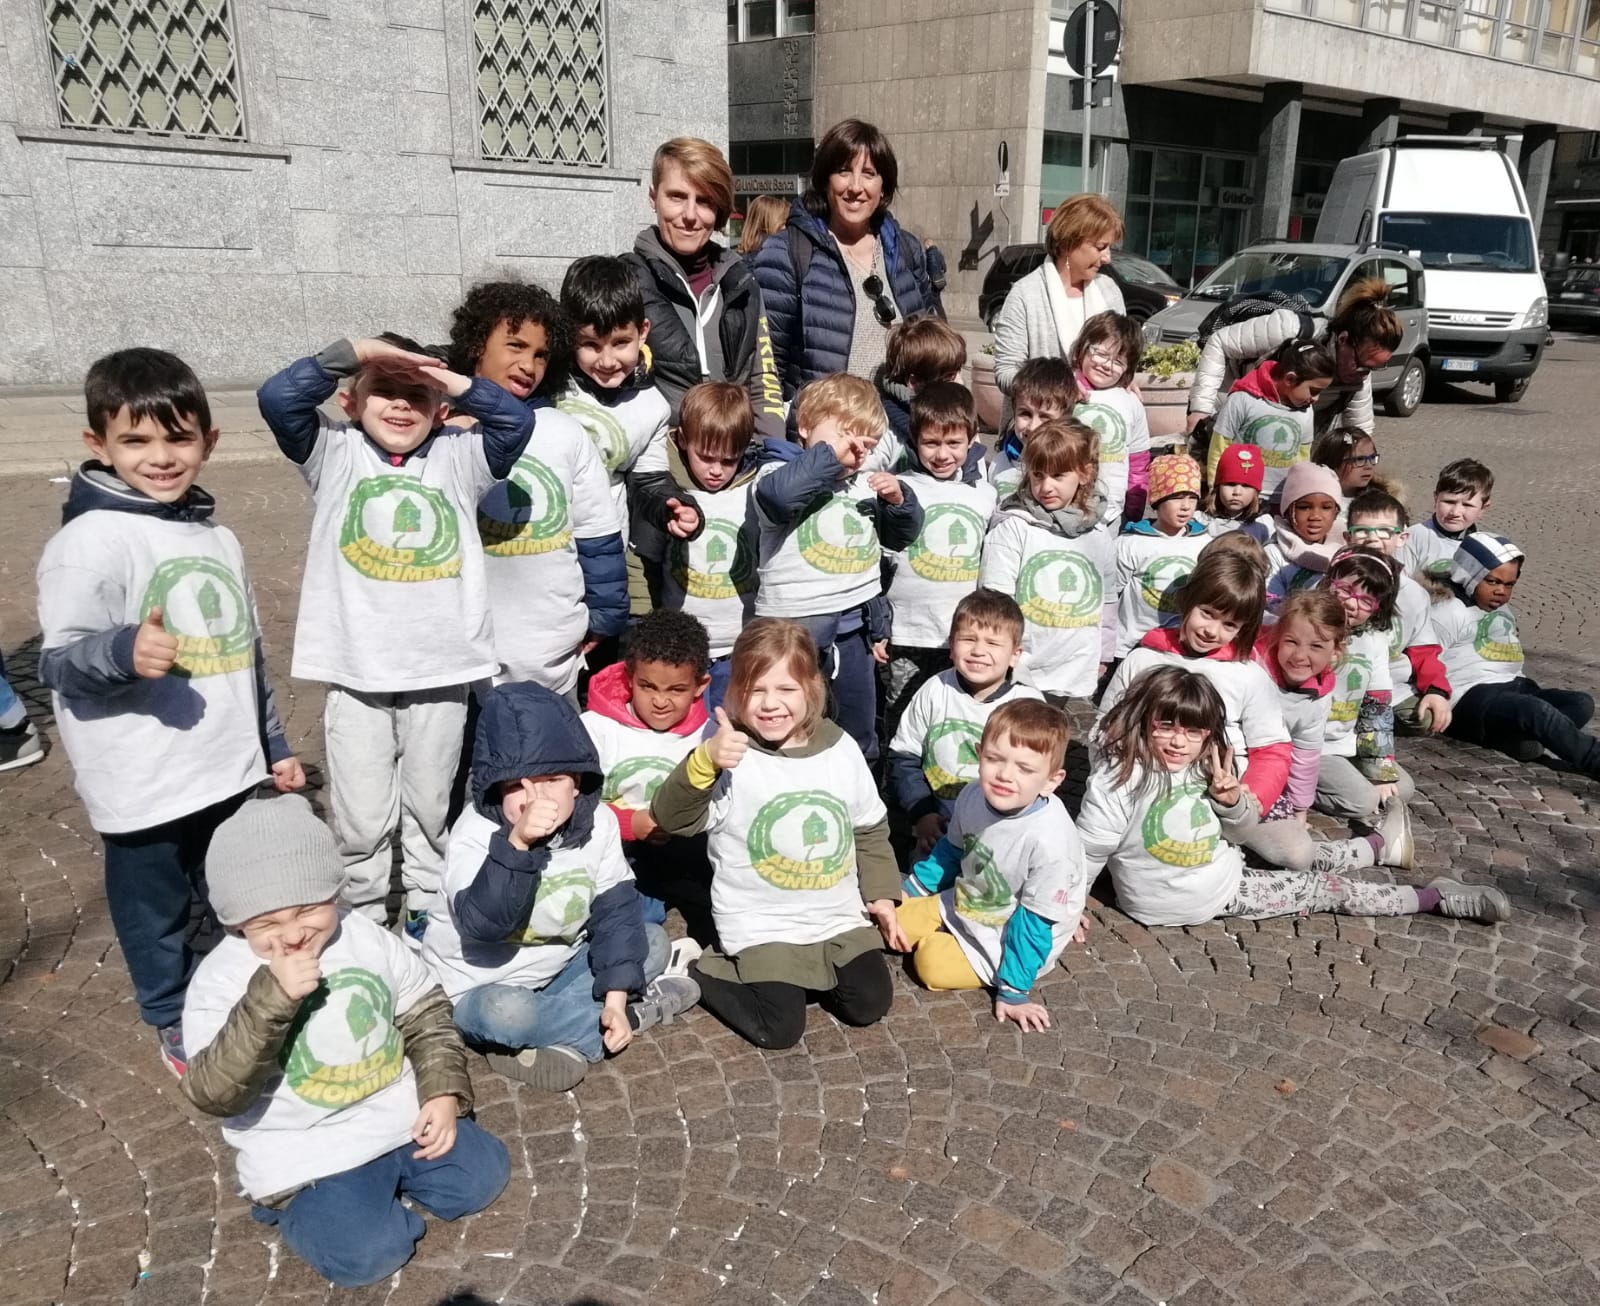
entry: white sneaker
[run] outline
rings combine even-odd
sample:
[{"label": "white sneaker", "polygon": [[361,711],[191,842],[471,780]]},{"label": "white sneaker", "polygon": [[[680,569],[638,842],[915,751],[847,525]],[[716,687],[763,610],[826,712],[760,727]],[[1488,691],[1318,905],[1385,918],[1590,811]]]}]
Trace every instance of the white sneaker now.
[{"label": "white sneaker", "polygon": [[687,976],[689,965],[703,956],[703,949],[693,938],[685,937],[672,942],[668,963],[662,974],[666,976]]},{"label": "white sneaker", "polygon": [[1415,847],[1407,805],[1397,795],[1389,803],[1376,829],[1384,841],[1384,848],[1378,859],[1380,864],[1393,868],[1410,870],[1414,865]]}]

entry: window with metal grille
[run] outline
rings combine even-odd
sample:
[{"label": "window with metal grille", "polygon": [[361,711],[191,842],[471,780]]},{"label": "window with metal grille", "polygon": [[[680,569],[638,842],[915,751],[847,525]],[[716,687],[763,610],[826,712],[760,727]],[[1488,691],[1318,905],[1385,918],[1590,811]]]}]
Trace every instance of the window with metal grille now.
[{"label": "window with metal grille", "polygon": [[61,124],[73,128],[101,128],[236,139],[245,135],[229,0],[155,0],[154,4],[120,0],[43,0],[42,9],[55,72]]},{"label": "window with metal grille", "polygon": [[580,166],[605,166],[609,160],[604,14],[602,0],[472,0],[481,150],[483,158]]}]

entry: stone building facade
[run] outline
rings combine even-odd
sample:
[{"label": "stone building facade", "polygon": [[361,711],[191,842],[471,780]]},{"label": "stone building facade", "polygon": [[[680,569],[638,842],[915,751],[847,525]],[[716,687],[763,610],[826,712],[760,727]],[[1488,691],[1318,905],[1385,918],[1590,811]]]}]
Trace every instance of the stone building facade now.
[{"label": "stone building facade", "polygon": [[94,356],[135,342],[175,349],[206,379],[252,381],[341,335],[393,330],[437,341],[467,285],[504,274],[554,285],[573,256],[626,249],[650,216],[645,194],[652,151],[666,137],[688,133],[726,144],[728,111],[723,5],[708,0],[127,0],[0,0],[0,386],[77,384]]}]

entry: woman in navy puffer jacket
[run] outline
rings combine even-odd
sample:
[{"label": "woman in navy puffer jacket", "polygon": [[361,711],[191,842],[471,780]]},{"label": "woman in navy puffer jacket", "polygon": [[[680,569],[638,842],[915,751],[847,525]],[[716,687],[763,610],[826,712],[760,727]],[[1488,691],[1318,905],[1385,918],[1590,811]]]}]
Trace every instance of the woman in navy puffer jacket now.
[{"label": "woman in navy puffer jacket", "polygon": [[928,276],[921,239],[900,227],[888,212],[897,184],[897,162],[886,137],[873,125],[851,118],[832,127],[818,145],[807,194],[793,205],[786,229],[769,237],[752,261],[761,288],[779,376],[787,399],[814,378],[845,371],[870,380],[883,360],[887,334],[895,323],[918,313],[943,313],[938,296]]}]

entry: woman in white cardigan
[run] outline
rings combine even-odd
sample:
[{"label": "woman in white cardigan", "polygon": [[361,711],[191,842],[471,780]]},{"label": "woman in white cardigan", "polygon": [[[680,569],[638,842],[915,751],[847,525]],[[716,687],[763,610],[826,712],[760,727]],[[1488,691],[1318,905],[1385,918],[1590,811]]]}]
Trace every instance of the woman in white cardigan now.
[{"label": "woman in white cardigan", "polygon": [[1014,285],[994,322],[996,385],[1008,396],[1017,370],[1031,357],[1067,357],[1085,320],[1103,311],[1126,312],[1122,292],[1110,278],[1098,275],[1111,258],[1111,248],[1124,236],[1124,222],[1115,207],[1098,195],[1079,194],[1063,202],[1055,211],[1045,231],[1046,262]]}]

